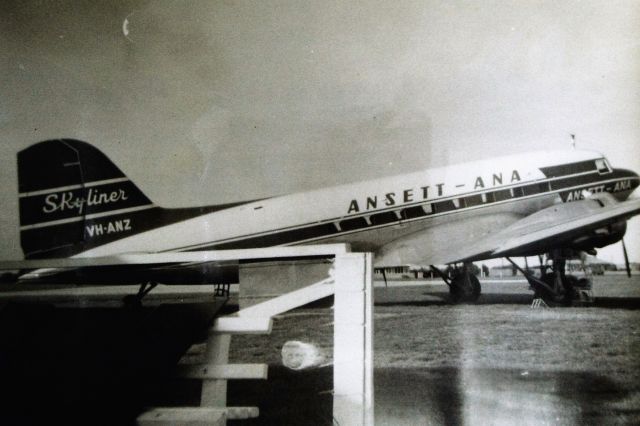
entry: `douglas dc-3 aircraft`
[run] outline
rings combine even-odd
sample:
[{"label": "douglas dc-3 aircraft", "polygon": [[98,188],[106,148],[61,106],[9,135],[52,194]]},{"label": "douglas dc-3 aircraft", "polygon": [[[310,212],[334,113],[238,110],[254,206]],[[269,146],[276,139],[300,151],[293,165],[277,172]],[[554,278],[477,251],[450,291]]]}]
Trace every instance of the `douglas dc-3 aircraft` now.
[{"label": "douglas dc-3 aircraft", "polygon": [[[550,270],[538,277],[526,274],[533,289],[547,301],[569,303],[578,280],[564,273],[565,259],[582,251],[590,252],[621,240],[626,230],[626,220],[640,211],[640,200],[626,200],[640,182],[638,174],[628,170],[614,169],[600,153],[576,150],[529,153],[466,163],[374,180],[264,199],[202,207],[167,209],[157,206],[102,153],[87,143],[70,139],[42,141],[18,153],[20,226],[22,248],[27,259],[71,257],[92,257],[137,252],[144,253],[263,247],[315,243],[349,243],[354,251],[374,251],[377,266],[407,264],[463,264],[449,281],[444,275],[454,301],[475,300],[480,293],[480,284],[467,266],[472,261],[501,257],[547,255],[551,263]],[[164,282],[201,276],[207,265],[176,265],[170,268],[160,268],[159,279]],[[106,276],[103,269],[92,272],[88,267],[80,277],[90,281]],[[148,279],[149,271],[134,269],[130,279]],[[22,278],[34,278],[32,270]]]}]

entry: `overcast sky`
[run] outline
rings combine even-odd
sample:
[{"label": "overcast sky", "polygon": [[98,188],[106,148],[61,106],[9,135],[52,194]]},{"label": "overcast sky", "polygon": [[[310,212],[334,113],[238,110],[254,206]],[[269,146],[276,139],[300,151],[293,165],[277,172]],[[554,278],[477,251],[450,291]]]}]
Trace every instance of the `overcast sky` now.
[{"label": "overcast sky", "polygon": [[[428,167],[503,154],[571,145],[569,133],[577,133],[578,147],[604,152],[615,166],[640,170],[640,1],[453,1],[183,2],[5,1],[0,4],[0,180],[2,258],[20,258],[15,155],[21,148],[49,138],[68,137],[89,141],[108,155],[156,203],[169,207],[212,204],[273,195],[413,171]],[[634,219],[628,238],[632,258],[640,259],[639,219]]]}]

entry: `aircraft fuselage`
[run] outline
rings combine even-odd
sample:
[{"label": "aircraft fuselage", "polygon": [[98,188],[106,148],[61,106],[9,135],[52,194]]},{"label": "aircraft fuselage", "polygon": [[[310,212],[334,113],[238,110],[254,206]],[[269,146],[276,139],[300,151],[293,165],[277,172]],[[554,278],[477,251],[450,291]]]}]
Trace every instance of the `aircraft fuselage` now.
[{"label": "aircraft fuselage", "polygon": [[[350,242],[354,248],[374,251],[393,240],[433,227],[453,222],[465,223],[470,217],[497,231],[523,217],[555,203],[578,201],[588,193],[607,192],[622,201],[639,185],[638,175],[628,170],[612,169],[600,153],[577,151],[565,151],[529,153],[455,165],[413,173],[266,199],[233,206],[127,237],[128,232],[135,233],[135,214],[145,213],[143,207],[133,211],[113,212],[102,224],[98,216],[85,231],[89,234],[110,232],[119,233],[123,238],[83,252],[76,256],[93,256],[124,252],[146,252],[227,249],[315,243]],[[109,202],[116,203],[127,198],[127,193],[111,188],[118,196]]]}]

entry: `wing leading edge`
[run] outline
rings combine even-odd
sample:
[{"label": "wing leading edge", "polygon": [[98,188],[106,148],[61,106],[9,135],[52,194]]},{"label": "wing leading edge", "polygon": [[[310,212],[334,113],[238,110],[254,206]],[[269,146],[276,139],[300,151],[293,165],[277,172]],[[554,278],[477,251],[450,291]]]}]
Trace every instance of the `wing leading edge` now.
[{"label": "wing leading edge", "polygon": [[580,250],[588,250],[595,247],[603,247],[618,241],[622,238],[626,229],[626,220],[640,212],[640,199],[618,202],[609,193],[600,193],[579,201],[554,205],[519,220],[504,229],[469,247],[469,250],[459,253],[459,256],[453,256],[450,263],[513,256],[529,256],[545,253],[557,248],[568,248]]},{"label": "wing leading edge", "polygon": [[513,256],[530,256],[547,253],[554,249],[588,250],[605,246],[620,241],[626,229],[626,219],[640,213],[640,199],[619,202],[609,193],[599,193],[579,201],[556,204],[524,217],[513,212],[506,212],[481,215],[448,221],[396,240],[380,248],[376,255],[376,266],[410,264],[447,264]]}]

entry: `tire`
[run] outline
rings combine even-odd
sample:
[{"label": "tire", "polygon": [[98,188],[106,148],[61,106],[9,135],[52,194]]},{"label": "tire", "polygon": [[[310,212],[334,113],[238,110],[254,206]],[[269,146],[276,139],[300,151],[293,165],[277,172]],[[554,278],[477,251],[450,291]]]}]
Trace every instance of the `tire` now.
[{"label": "tire", "polygon": [[573,275],[566,275],[566,280],[563,284],[565,288],[565,293],[563,299],[563,305],[568,307],[573,305],[574,301],[579,298],[575,288],[578,284],[578,278]]},{"label": "tire", "polygon": [[[539,286],[534,286],[534,298],[541,298],[547,305],[552,306],[557,306],[557,301],[554,294],[543,287]],[[554,286],[554,282],[555,276],[553,272],[548,272],[541,276],[539,279],[552,288]]]},{"label": "tire", "polygon": [[472,289],[469,301],[475,302],[477,301],[481,293],[481,285],[478,278],[474,275],[470,275],[470,280],[472,285]]},{"label": "tire", "polygon": [[[578,283],[578,279],[572,275],[566,275],[562,284],[565,291],[564,295],[558,296],[544,288],[540,287],[535,289],[534,297],[542,298],[547,305],[552,306],[571,306],[574,298],[574,286]],[[554,287],[555,274],[552,272],[544,274],[541,278],[541,280],[550,287]]]},{"label": "tire", "polygon": [[469,278],[471,286],[469,287],[466,283],[463,275],[462,274],[453,278],[450,288],[450,303],[456,304],[466,302],[476,302],[481,294],[481,286],[479,280],[476,276],[472,275]]}]

